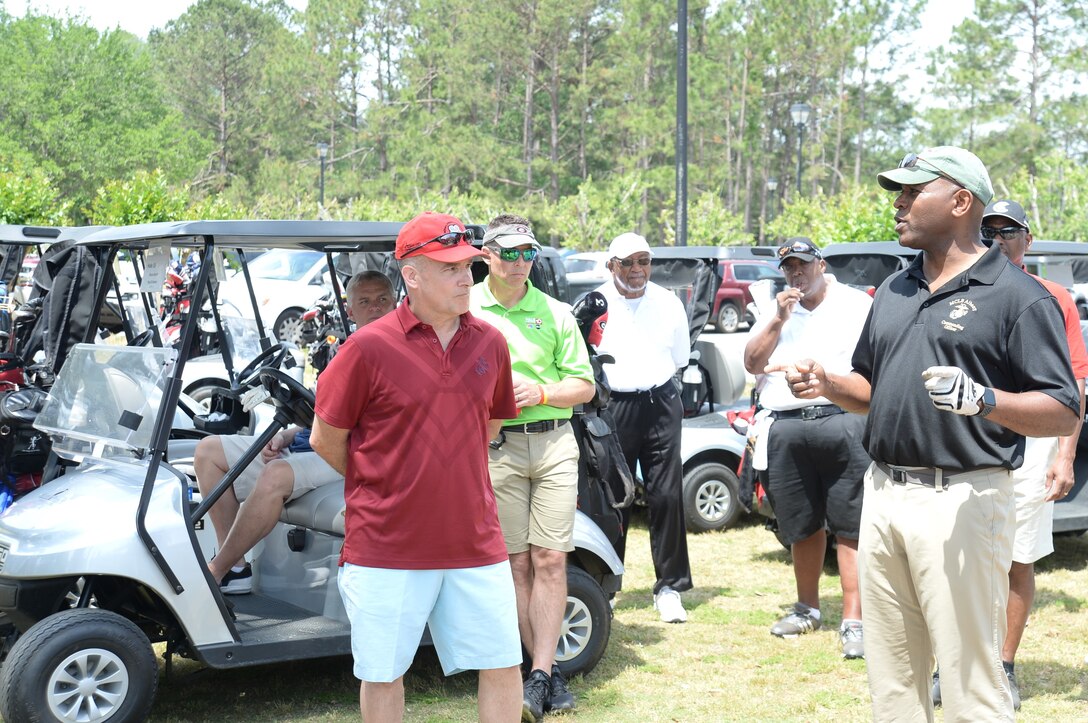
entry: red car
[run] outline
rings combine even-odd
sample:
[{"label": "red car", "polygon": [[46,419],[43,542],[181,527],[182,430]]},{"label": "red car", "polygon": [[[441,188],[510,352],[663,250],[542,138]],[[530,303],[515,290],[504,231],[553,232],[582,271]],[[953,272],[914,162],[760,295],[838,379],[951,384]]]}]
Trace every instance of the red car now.
[{"label": "red car", "polygon": [[711,315],[711,321],[720,333],[732,333],[738,330],[741,321],[751,323],[754,319],[747,311],[747,307],[753,300],[748,287],[753,282],[764,279],[784,279],[784,275],[773,262],[750,259],[721,259],[720,268],[722,275],[722,283],[717,293]]}]

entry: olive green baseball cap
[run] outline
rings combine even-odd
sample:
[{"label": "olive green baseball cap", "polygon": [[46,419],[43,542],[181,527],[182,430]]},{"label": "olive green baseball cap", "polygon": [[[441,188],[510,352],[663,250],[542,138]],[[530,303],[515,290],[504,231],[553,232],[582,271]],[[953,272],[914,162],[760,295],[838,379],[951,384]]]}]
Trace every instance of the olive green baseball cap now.
[{"label": "olive green baseball cap", "polygon": [[939,146],[926,149],[918,153],[910,153],[905,156],[897,168],[878,174],[878,182],[881,187],[890,191],[900,191],[903,185],[915,185],[927,183],[939,177],[943,177],[967,189],[985,205],[991,201],[994,195],[992,184],[985,165],[976,155],[965,149],[953,146]]}]

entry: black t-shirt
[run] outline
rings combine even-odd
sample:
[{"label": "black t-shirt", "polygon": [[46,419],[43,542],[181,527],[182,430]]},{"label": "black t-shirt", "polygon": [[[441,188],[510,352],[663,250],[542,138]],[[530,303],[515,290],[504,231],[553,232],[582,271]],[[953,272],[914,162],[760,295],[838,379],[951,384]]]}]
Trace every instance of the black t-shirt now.
[{"label": "black t-shirt", "polygon": [[907,270],[887,279],[880,287],[852,359],[853,369],[871,382],[872,391],[864,442],[872,459],[889,464],[945,468],[952,472],[991,467],[1019,468],[1023,461],[1024,437],[985,418],[962,416],[934,408],[920,375],[928,366],[957,366],[982,385],[1009,392],[1041,391],[1079,412],[1078,391],[1071,367],[1061,311],[1054,297],[1034,279],[1008,262],[996,245],[960,276],[931,295],[922,268],[922,253]]}]

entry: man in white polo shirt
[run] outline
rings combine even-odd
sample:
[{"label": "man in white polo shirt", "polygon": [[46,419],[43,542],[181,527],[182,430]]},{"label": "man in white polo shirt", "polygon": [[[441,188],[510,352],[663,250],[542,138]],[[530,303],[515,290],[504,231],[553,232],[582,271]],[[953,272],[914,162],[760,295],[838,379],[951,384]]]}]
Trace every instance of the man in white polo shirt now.
[{"label": "man in white polo shirt", "polygon": [[[771,425],[760,431],[767,447],[768,495],[779,526],[780,539],[791,547],[798,598],[791,612],[771,627],[771,634],[789,639],[821,627],[819,584],[827,544],[825,526],[835,536],[844,607],[839,634],[844,658],[864,658],[864,650],[857,568],[857,554],[864,474],[871,462],[862,444],[865,416],[847,413],[824,398],[802,400],[794,397],[782,373],[771,373],[760,395],[760,406],[771,411]],[[777,313],[764,315],[752,330],[745,351],[745,365],[750,373],[761,374],[769,364],[787,365],[804,358],[817,358],[824,367],[844,374],[850,370],[852,355],[873,300],[867,294],[825,277],[826,265],[817,247],[807,238],[795,236],[777,250],[789,287],[776,295]]]},{"label": "man in white polo shirt", "polygon": [[[612,391],[610,405],[627,463],[632,470],[640,466],[648,505],[651,551],[655,569],[654,604],[663,622],[684,623],[687,617],[679,593],[692,588],[682,504],[682,463],[680,455],[680,439],[683,410],[674,374],[689,363],[690,340],[687,316],[681,301],[667,289],[650,282],[652,254],[645,238],[635,233],[623,233],[610,243],[608,267],[614,278],[598,289],[608,300],[608,318],[597,350],[616,359],[604,368]],[[623,509],[624,536],[618,544],[619,554],[624,555],[631,508]]]}]

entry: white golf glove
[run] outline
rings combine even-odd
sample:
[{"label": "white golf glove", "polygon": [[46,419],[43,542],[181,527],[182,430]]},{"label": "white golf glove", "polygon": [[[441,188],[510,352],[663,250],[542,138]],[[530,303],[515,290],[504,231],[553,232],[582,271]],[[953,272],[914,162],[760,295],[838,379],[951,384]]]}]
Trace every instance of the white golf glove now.
[{"label": "white golf glove", "polygon": [[979,401],[984,392],[984,387],[970,378],[964,371],[957,367],[939,366],[931,366],[921,374],[933,405],[938,409],[966,416],[976,416],[979,412]]}]

